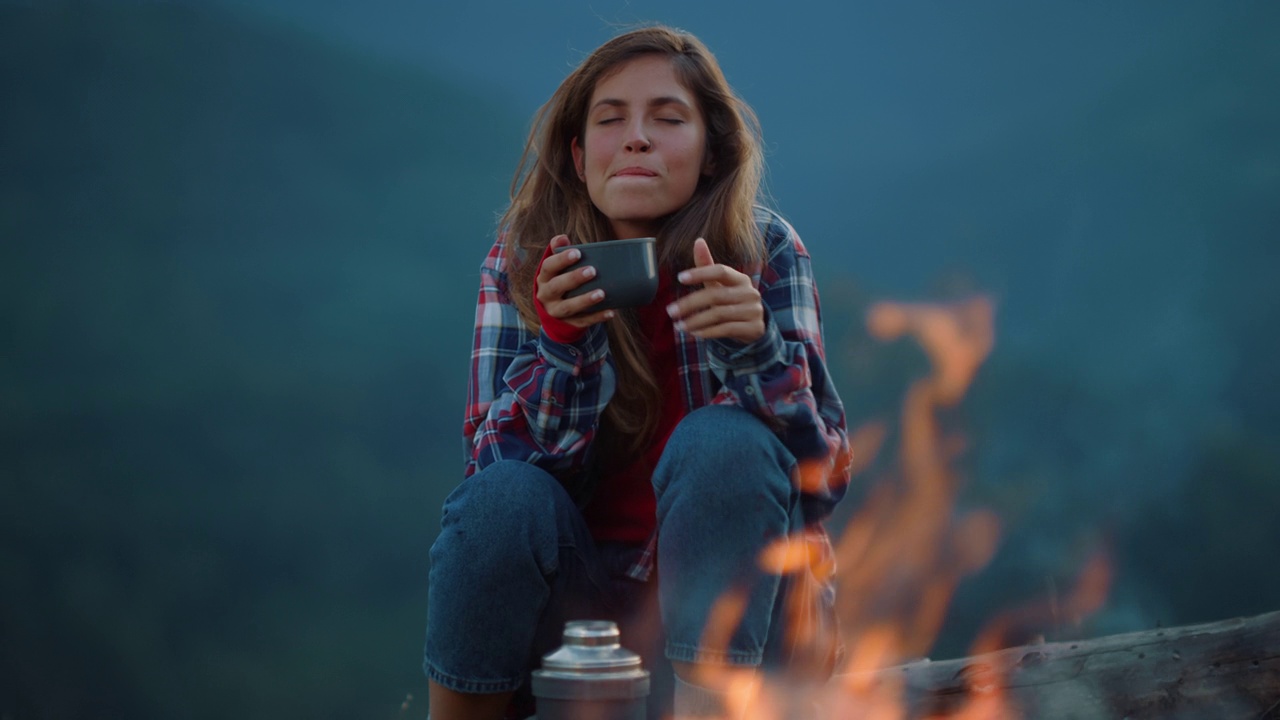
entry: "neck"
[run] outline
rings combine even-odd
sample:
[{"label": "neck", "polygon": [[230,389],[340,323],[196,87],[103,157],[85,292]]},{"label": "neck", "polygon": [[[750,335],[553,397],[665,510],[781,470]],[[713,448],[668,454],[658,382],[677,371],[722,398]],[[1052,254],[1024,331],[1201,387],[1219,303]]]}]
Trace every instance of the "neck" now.
[{"label": "neck", "polygon": [[613,237],[612,239],[624,239],[650,237],[656,237],[660,228],[658,223],[637,222],[625,221],[610,221],[610,226]]}]

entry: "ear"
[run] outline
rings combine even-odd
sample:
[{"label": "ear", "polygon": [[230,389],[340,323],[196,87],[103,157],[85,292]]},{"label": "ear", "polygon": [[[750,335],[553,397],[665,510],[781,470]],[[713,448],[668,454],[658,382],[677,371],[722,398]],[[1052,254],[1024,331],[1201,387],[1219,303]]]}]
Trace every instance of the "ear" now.
[{"label": "ear", "polygon": [[579,178],[585,180],[584,159],[584,152],[580,144],[577,136],[574,136],[571,141],[571,152],[576,170]]}]

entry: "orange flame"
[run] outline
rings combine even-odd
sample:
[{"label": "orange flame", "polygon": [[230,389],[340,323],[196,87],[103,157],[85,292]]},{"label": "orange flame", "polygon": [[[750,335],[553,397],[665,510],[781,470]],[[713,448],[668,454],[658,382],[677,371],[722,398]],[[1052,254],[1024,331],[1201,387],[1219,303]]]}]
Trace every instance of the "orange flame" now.
[{"label": "orange flame", "polygon": [[994,344],[994,307],[988,299],[978,298],[955,305],[876,304],[868,314],[868,325],[874,336],[886,341],[910,333],[916,338],[933,362],[933,374],[914,383],[906,394],[902,416],[900,450],[901,482],[881,482],[848,526],[837,550],[839,614],[846,641],[855,642],[863,629],[888,621],[899,630],[899,643],[884,666],[925,654],[936,638],[955,588],[962,576],[984,566],[994,552],[999,524],[991,513],[973,514],[956,523],[951,518],[959,483],[949,468],[959,439],[944,434],[935,419],[938,409],[956,404]]},{"label": "orange flame", "polygon": [[1019,642],[1017,632],[1045,627],[1056,623],[1059,615],[1064,615],[1071,623],[1078,623],[1101,608],[1108,594],[1111,578],[1111,565],[1105,552],[1096,552],[1085,564],[1078,577],[1074,589],[1060,602],[1049,603],[1043,602],[1029,604],[1001,614],[991,621],[983,630],[973,644],[972,651],[977,654],[995,651]]},{"label": "orange flame", "polygon": [[[804,533],[779,539],[759,554],[760,569],[791,578],[804,592],[788,593],[788,644],[821,653],[840,641],[845,657],[824,689],[767,683],[752,671],[700,666],[699,682],[725,692],[727,716],[774,720],[795,716],[863,720],[907,720],[920,715],[909,706],[905,675],[889,670],[926,654],[937,637],[959,580],[982,569],[995,556],[1001,521],[988,509],[955,516],[960,479],[951,466],[966,446],[963,435],[943,429],[937,415],[960,402],[995,344],[995,305],[984,296],[953,304],[933,305],[886,302],[871,306],[866,320],[871,334],[884,342],[911,335],[932,362],[932,373],[910,385],[902,407],[899,454],[894,472],[875,481],[836,545],[834,557]],[[1056,607],[1028,606],[1001,615],[981,632],[973,647],[975,655],[1007,646],[1016,629],[1049,624],[1061,614],[1076,621],[1101,608],[1112,574],[1105,558],[1100,554],[1087,563],[1072,591]],[[1019,711],[1004,691],[1004,680],[996,668],[977,661],[965,671],[966,695],[941,714],[923,715],[922,720],[1015,720]],[[837,469],[850,468],[852,478],[868,472],[888,436],[888,425],[874,421],[849,433],[850,455],[803,463],[796,470],[795,485],[804,491],[823,488]],[[705,647],[724,649],[745,608],[745,595],[737,588],[717,601],[704,634]],[[834,577],[837,587],[838,638],[825,638],[807,603]]]},{"label": "orange flame", "polygon": [[[932,374],[911,384],[903,403],[896,474],[875,479],[860,506],[845,528],[832,558],[802,534],[780,539],[761,552],[760,568],[815,586],[836,581],[839,640],[846,651],[832,681],[816,692],[809,688],[807,717],[867,720],[907,720],[916,716],[908,705],[905,675],[886,670],[926,655],[938,635],[958,582],[989,564],[998,545],[1001,524],[993,512],[978,509],[956,517],[955,506],[961,480],[951,466],[966,444],[960,434],[944,431],[938,413],[959,403],[994,346],[994,304],[985,296],[950,304],[878,303],[867,314],[868,331],[882,342],[910,335],[922,346],[932,365]],[[728,717],[784,720],[795,703],[796,688],[765,684],[751,671],[701,666],[698,681],[726,692]],[[976,662],[965,676],[966,696],[944,714],[930,714],[927,720],[1004,720],[1019,717],[996,669]],[[856,477],[868,471],[890,434],[887,424],[873,421],[850,433],[850,456],[800,464],[794,480],[802,491],[824,487],[835,470],[848,467]],[[1087,564],[1073,592],[1063,601],[1063,611],[1075,619],[1097,610],[1105,598],[1111,574],[1105,560],[1099,556]],[[725,594],[713,609],[704,637],[705,647],[723,649],[744,612],[745,595],[737,589]],[[1045,611],[1031,606],[998,616],[973,644],[976,654],[1003,647],[1012,629],[1045,620]],[[804,593],[792,593],[787,608],[792,647],[823,649],[821,630],[808,615]]]}]

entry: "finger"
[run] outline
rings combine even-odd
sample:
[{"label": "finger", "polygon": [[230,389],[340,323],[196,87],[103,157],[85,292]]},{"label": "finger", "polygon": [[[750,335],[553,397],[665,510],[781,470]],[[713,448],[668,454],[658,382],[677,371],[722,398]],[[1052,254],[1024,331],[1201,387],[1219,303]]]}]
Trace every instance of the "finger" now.
[{"label": "finger", "polygon": [[717,267],[705,238],[700,237],[695,240],[693,248],[694,269],[681,272],[678,276],[679,281],[685,284],[691,284],[697,282],[718,282],[713,276],[691,275],[690,273],[699,273],[702,269]]},{"label": "finger", "polygon": [[673,320],[683,319],[715,306],[727,306],[740,305],[759,308],[760,304],[759,292],[749,285],[728,287],[710,286],[694,292],[669,305],[666,311]]},{"label": "finger", "polygon": [[693,250],[695,267],[703,267],[715,264],[707,243],[704,238],[698,237],[694,243]]},{"label": "finger", "polygon": [[581,252],[576,248],[570,248],[563,251],[549,255],[543,260],[538,275],[538,282],[541,284],[560,274],[566,269],[581,259]]},{"label": "finger", "polygon": [[750,283],[750,277],[726,265],[714,264],[686,270],[679,273],[677,279],[684,285],[706,284],[729,285],[742,285]]},{"label": "finger", "polygon": [[566,319],[572,318],[589,312],[604,299],[605,294],[603,290],[598,289],[588,293],[571,298],[564,298],[545,306],[548,313],[555,317]]},{"label": "finger", "polygon": [[587,266],[566,271],[544,281],[539,280],[539,298],[545,306],[550,302],[557,302],[567,294],[595,277],[596,271],[593,266]]},{"label": "finger", "polygon": [[685,332],[695,333],[710,329],[723,324],[746,323],[755,323],[763,320],[763,315],[759,308],[746,305],[736,305],[732,306],[719,306],[707,309],[692,315],[678,322],[679,328]]}]

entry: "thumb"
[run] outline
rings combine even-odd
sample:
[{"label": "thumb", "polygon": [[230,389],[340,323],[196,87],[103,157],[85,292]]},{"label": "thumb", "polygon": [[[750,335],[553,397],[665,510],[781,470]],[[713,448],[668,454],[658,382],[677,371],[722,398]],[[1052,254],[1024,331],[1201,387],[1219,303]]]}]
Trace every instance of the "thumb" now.
[{"label": "thumb", "polygon": [[705,267],[714,264],[714,260],[709,249],[709,247],[705,239],[700,237],[695,240],[693,250],[695,267]]}]

